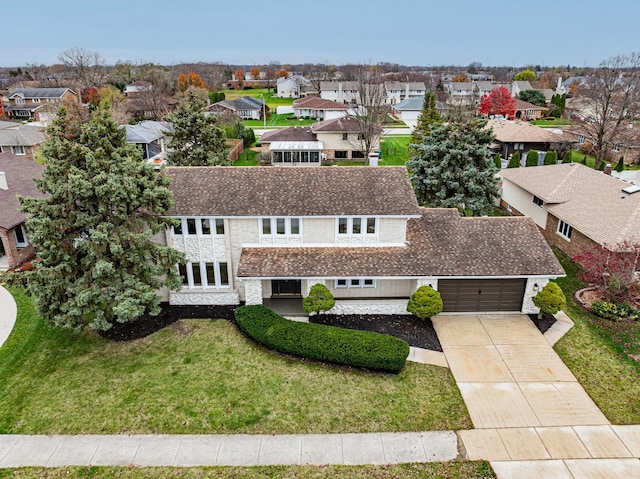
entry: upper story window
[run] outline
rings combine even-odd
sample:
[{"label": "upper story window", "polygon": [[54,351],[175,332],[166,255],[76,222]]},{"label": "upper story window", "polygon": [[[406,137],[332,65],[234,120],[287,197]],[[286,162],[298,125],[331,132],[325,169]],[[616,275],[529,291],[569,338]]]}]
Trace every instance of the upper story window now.
[{"label": "upper story window", "polygon": [[572,228],[569,224],[564,222],[565,221],[560,220],[558,223],[557,233],[561,236],[568,240],[572,239],[571,238],[572,232]]},{"label": "upper story window", "polygon": [[377,222],[375,217],[342,217],[338,219],[338,235],[371,235],[376,234],[377,228]]},{"label": "upper story window", "polygon": [[27,101],[23,98],[17,98],[16,97],[15,102],[18,105],[25,104],[26,102]]},{"label": "upper story window", "polygon": [[33,98],[32,101],[34,103],[40,103],[41,99],[40,101],[40,98]]},{"label": "upper story window", "polygon": [[342,133],[342,140],[348,140],[348,133]]},{"label": "upper story window", "polygon": [[183,286],[191,288],[221,288],[229,286],[228,264],[225,262],[189,262],[185,264],[182,263],[178,264],[178,270],[181,277]]},{"label": "upper story window", "polygon": [[224,220],[220,218],[180,218],[180,225],[174,226],[173,231],[174,235],[202,236],[219,235],[225,235],[225,229]]},{"label": "upper story window", "polygon": [[18,145],[16,146],[11,146],[11,151],[13,154],[22,156],[25,155],[25,151],[24,146]]},{"label": "upper story window", "polygon": [[534,195],[533,194],[532,202],[536,205],[542,207],[544,203],[542,199]]},{"label": "upper story window", "polygon": [[284,217],[279,217],[277,218],[262,218],[260,222],[261,235],[266,236],[274,235],[277,236],[285,236],[300,235],[301,226],[301,222],[300,218]]}]

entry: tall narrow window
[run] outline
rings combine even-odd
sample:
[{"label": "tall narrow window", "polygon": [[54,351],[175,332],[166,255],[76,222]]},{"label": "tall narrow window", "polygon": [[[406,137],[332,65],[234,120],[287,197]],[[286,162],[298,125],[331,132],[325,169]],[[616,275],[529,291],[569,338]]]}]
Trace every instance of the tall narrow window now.
[{"label": "tall narrow window", "polygon": [[228,267],[226,262],[221,262],[220,264],[219,262],[220,274],[220,285],[228,286],[229,284]]},{"label": "tall narrow window", "polygon": [[347,234],[347,229],[348,219],[346,218],[339,218],[338,229],[338,233],[341,234]]},{"label": "tall narrow window", "polygon": [[28,241],[27,237],[26,232],[23,225],[20,225],[14,229],[14,233],[15,243],[16,247],[24,247],[28,246]]},{"label": "tall narrow window", "polygon": [[277,218],[276,221],[276,231],[278,235],[284,235],[285,233],[285,219],[283,218]]},{"label": "tall narrow window", "polygon": [[200,263],[192,263],[191,266],[192,267],[193,283],[194,286],[202,286],[202,282],[201,273]]},{"label": "tall narrow window", "polygon": [[175,236],[176,235],[182,235],[183,233],[182,224],[182,220],[178,220],[178,224],[173,227]]},{"label": "tall narrow window", "polygon": [[211,223],[209,219],[201,219],[201,226],[202,234],[205,235],[210,235],[211,233]]},{"label": "tall narrow window", "polygon": [[262,231],[263,235],[270,235],[271,233],[271,220],[268,218],[264,218],[266,219],[262,219]]},{"label": "tall narrow window", "polygon": [[206,263],[205,264],[206,274],[207,284],[209,287],[213,287],[216,283],[215,278],[215,272],[214,263],[208,262]]},{"label": "tall narrow window", "polygon": [[352,234],[361,234],[361,218],[353,218],[352,223]]},{"label": "tall narrow window", "polygon": [[187,224],[187,233],[190,235],[195,235],[196,233],[196,220],[193,218],[189,218],[186,220]]},{"label": "tall narrow window", "polygon": [[222,219],[217,219],[215,220],[216,234],[220,235],[224,235],[225,234],[224,225],[224,220]]},{"label": "tall narrow window", "polygon": [[180,275],[182,279],[182,284],[184,285],[188,285],[188,281],[187,268],[185,264],[183,263],[179,263],[178,266],[178,270]]},{"label": "tall narrow window", "polygon": [[367,217],[367,234],[375,234],[376,230],[375,226],[376,224],[376,219],[374,218],[369,217],[368,219]]}]

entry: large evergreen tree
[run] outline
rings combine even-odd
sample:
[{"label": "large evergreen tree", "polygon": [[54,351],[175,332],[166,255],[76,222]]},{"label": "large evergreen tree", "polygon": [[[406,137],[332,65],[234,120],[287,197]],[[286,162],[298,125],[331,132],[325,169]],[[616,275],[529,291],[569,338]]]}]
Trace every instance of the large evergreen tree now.
[{"label": "large evergreen tree", "polygon": [[138,148],[126,142],[126,132],[111,119],[108,110],[97,110],[87,122],[81,123],[63,108],[49,130],[49,139],[41,150],[46,166],[41,179],[37,181],[38,189],[49,196],[42,198],[21,198],[22,210],[28,214],[27,225],[31,240],[38,252],[39,259],[27,276],[28,286],[36,301],[40,314],[53,325],[78,329],[85,327],[106,330],[115,322],[126,322],[147,313],[158,314],[160,299],[156,292],[160,287],[178,288],[181,282],[175,266],[183,256],[171,248],[152,241],[151,236],[164,232],[171,220],[161,217],[173,204],[168,177],[156,172],[144,162]]},{"label": "large evergreen tree", "polygon": [[407,164],[419,203],[434,207],[454,207],[465,213],[471,212],[475,215],[491,214],[498,194],[496,174],[497,170],[494,164],[488,147],[493,140],[493,132],[484,128],[486,122],[476,121],[468,124],[445,124],[435,127],[422,144],[414,145],[413,156]]},{"label": "large evergreen tree", "polygon": [[216,118],[212,115],[206,116],[204,110],[205,102],[192,89],[188,89],[183,99],[176,110],[164,118],[173,124],[173,131],[168,133],[167,154],[167,163],[171,165],[184,166],[203,166],[228,165],[232,163],[229,157],[229,146],[226,141],[224,132],[218,127]]},{"label": "large evergreen tree", "polygon": [[421,112],[418,117],[416,126],[412,133],[411,140],[412,144],[422,143],[425,137],[429,135],[432,128],[436,125],[441,123],[442,121],[441,117],[436,107],[436,101],[435,94],[431,92],[426,92]]}]

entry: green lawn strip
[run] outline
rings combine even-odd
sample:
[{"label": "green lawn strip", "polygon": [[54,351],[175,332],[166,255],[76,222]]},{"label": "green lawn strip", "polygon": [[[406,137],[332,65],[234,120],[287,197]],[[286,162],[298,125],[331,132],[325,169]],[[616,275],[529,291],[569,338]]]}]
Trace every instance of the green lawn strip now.
[{"label": "green lawn strip", "polygon": [[[294,126],[308,126],[313,124],[316,120],[306,119],[299,120],[294,118],[292,114],[276,114],[272,112],[268,115],[266,124],[267,128],[278,128]],[[247,127],[257,128],[260,129],[264,128],[264,120],[243,120],[243,124]]]},{"label": "green lawn strip", "polygon": [[240,155],[238,159],[233,163],[233,166],[255,166],[259,164],[259,160],[258,158],[259,152],[255,150],[245,149]]},{"label": "green lawn strip", "polygon": [[130,342],[109,342],[92,333],[81,334],[47,327],[33,311],[30,298],[17,291],[16,296],[20,313],[15,332],[0,352],[0,433],[25,434],[100,434],[129,433],[204,434],[239,433],[259,434],[329,433],[468,429],[472,423],[450,372],[444,368],[410,363],[396,376],[325,365],[284,356],[265,350],[246,338],[229,321],[188,320],[177,323],[146,338]]},{"label": "green lawn strip", "polygon": [[158,479],[170,477],[177,479],[197,479],[215,477],[221,479],[235,479],[239,478],[260,479],[394,479],[398,478],[415,479],[488,479],[496,477],[489,463],[484,461],[458,461],[443,463],[414,463],[387,465],[369,465],[347,466],[333,465],[311,466],[266,466],[244,467],[193,467],[189,468],[169,467],[89,467],[33,468],[0,469],[0,478],[25,479],[84,479],[89,477],[99,479]]},{"label": "green lawn strip", "polygon": [[[555,348],[562,359],[608,419],[615,424],[640,424],[640,364],[629,357],[624,351],[625,347],[620,344],[620,335],[613,329],[608,329],[604,321],[587,312],[574,302],[573,293],[584,286],[577,278],[577,266],[562,254],[557,254],[567,273],[567,277],[556,280],[567,296],[567,306],[565,310],[575,323],[574,327],[556,344]],[[626,323],[630,331],[638,331],[638,324]],[[618,324],[616,328],[622,328],[623,324]],[[632,334],[629,330],[624,335]],[[637,347],[637,336],[635,342]]]},{"label": "green lawn strip", "polygon": [[293,98],[280,98],[276,96],[275,81],[274,82],[274,87],[271,88],[271,93],[269,93],[267,88],[258,89],[236,90],[230,90],[226,89],[221,91],[225,94],[225,100],[233,100],[238,98],[247,96],[261,99],[263,98],[270,109],[275,110],[279,106],[292,106],[295,99]]},{"label": "green lawn strip", "polygon": [[385,136],[382,140],[381,147],[382,157],[379,163],[382,166],[404,165],[408,160],[408,146],[410,142],[410,136],[405,135],[403,136]]},{"label": "green lawn strip", "polygon": [[531,124],[542,127],[550,127],[567,126],[577,124],[579,123],[568,119],[561,118],[550,120],[549,119],[535,120],[531,120]]}]

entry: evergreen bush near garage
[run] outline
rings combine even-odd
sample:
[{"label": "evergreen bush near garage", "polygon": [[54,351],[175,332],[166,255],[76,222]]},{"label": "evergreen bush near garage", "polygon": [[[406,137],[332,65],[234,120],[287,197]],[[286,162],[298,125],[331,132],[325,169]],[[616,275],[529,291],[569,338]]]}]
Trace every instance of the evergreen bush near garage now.
[{"label": "evergreen bush near garage", "polygon": [[512,156],[509,161],[507,168],[516,168],[520,167],[521,156],[520,152],[516,151]]},{"label": "evergreen bush near garage", "polygon": [[557,160],[558,156],[557,152],[554,150],[552,150],[547,152],[544,158],[544,165],[553,165],[557,164]]},{"label": "evergreen bush near garage", "polygon": [[425,285],[418,288],[412,295],[407,305],[407,311],[422,319],[428,319],[442,312],[443,308],[443,302],[440,293],[427,285]]},{"label": "evergreen bush near garage", "polygon": [[409,352],[409,346],[407,342],[391,336],[366,331],[350,330],[324,325],[291,321],[284,318],[262,305],[248,305],[235,309],[235,317],[239,328],[252,339],[268,348],[282,353],[314,360],[367,369],[397,373],[403,368]]},{"label": "evergreen bush near garage", "polygon": [[534,166],[538,166],[539,155],[537,151],[535,150],[529,150],[526,157],[526,161],[525,165],[528,167]]}]

